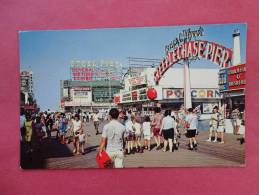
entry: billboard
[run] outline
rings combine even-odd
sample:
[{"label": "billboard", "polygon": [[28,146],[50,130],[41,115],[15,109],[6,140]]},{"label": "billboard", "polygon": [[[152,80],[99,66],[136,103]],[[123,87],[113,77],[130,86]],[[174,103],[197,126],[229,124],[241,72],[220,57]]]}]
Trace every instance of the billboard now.
[{"label": "billboard", "polygon": [[148,100],[147,93],[147,88],[141,88],[143,89],[139,89],[128,92],[125,92],[121,94],[121,98],[119,103],[135,102],[136,101],[144,101]]},{"label": "billboard", "polygon": [[93,77],[93,70],[92,68],[80,67],[71,67],[71,74],[72,80],[87,81],[91,81]]},{"label": "billboard", "polygon": [[[201,99],[206,98],[204,99],[211,98],[219,98],[221,97],[220,93],[218,89],[191,89],[191,97],[197,99]],[[175,99],[184,98],[184,89],[175,89],[165,88],[167,89],[163,89],[163,98],[166,99]]]},{"label": "billboard", "polygon": [[236,90],[245,89],[246,82],[246,78],[245,74],[246,70],[246,64],[239,64],[241,65],[232,66],[228,68],[222,69],[219,72],[219,86],[220,92],[223,92]]},{"label": "billboard", "polygon": [[165,46],[166,53],[166,57],[162,61],[157,67],[154,73],[154,78],[157,85],[166,71],[175,64],[179,63],[180,61],[184,61],[187,59],[191,60],[200,59],[205,59],[218,65],[223,68],[224,66],[225,68],[229,67],[232,59],[232,51],[231,49],[217,43],[206,40],[197,40],[197,38],[204,36],[204,30],[201,26],[197,29],[193,29],[189,28],[182,31],[174,40],[170,42],[170,44]]},{"label": "billboard", "polygon": [[134,77],[129,79],[129,82],[131,86],[142,85],[148,83],[146,81],[146,77],[144,76],[137,76],[139,77]]},{"label": "billboard", "polygon": [[213,113],[213,109],[215,106],[219,106],[218,103],[203,103],[202,109],[203,107],[203,113],[205,114],[209,114]]},{"label": "billboard", "polygon": [[71,62],[70,68],[71,80],[82,81],[105,80],[109,79],[112,80],[120,80],[120,79],[122,75],[122,66],[118,61],[110,60],[101,60],[100,62],[92,61],[91,61],[76,60]]},{"label": "billboard", "polygon": [[226,68],[222,69],[220,69],[218,75],[219,73],[218,85],[219,83],[219,88],[220,92],[225,91],[227,91],[229,89],[228,82],[228,69]]},{"label": "billboard", "polygon": [[85,86],[83,87],[73,87],[73,90],[76,91],[90,91],[93,89],[89,86]]},{"label": "billboard", "polygon": [[228,80],[229,90],[236,90],[245,89],[246,82],[246,78],[245,75],[246,69],[245,64],[239,64],[241,65],[234,66],[229,68],[228,71]]},{"label": "billboard", "polygon": [[82,103],[91,102],[92,100],[92,94],[91,87],[85,86],[87,87],[74,87],[72,90],[72,98],[74,103]]}]

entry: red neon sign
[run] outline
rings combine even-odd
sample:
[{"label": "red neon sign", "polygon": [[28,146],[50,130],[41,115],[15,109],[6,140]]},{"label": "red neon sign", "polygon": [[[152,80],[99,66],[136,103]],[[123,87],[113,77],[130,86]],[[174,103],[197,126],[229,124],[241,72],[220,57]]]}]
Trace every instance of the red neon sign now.
[{"label": "red neon sign", "polygon": [[221,67],[229,67],[232,57],[232,50],[216,43],[202,40],[199,40],[195,41],[190,41],[183,44],[175,48],[170,52],[167,53],[167,55],[157,68],[155,71],[154,75],[156,83],[158,83],[162,76],[168,69],[179,61],[191,58],[196,58],[196,57],[205,59],[217,64]]},{"label": "red neon sign", "polygon": [[246,84],[246,78],[245,76],[246,68],[245,64],[241,64],[241,65],[234,66],[229,68],[228,71],[228,80],[229,90],[235,90],[244,89]]}]

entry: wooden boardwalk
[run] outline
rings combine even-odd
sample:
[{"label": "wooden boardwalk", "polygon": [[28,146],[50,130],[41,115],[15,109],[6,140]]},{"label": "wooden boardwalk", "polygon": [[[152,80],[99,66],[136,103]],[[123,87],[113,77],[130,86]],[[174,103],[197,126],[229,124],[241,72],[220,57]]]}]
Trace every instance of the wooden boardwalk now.
[{"label": "wooden boardwalk", "polygon": [[[180,141],[180,149],[172,153],[164,152],[161,150],[157,151],[154,149],[150,151],[144,151],[144,153],[137,153],[129,155],[126,155],[124,163],[126,168],[143,167],[213,167],[245,166],[245,145],[241,145],[237,139],[238,137],[231,134],[225,134],[225,144],[222,144],[210,142],[206,142],[208,132],[201,132],[198,136],[198,151],[193,151],[187,150],[186,144],[187,140],[183,135]],[[54,138],[50,140],[45,140],[42,145],[41,153],[35,154],[28,161],[29,165],[24,168],[39,168],[56,169],[79,168],[97,168],[95,158],[100,141],[101,135],[95,135],[93,124],[89,122],[88,126],[90,137],[87,138],[86,151],[86,155],[73,155],[72,150],[72,144],[63,145],[57,142]],[[102,130],[103,124],[100,127]]]}]

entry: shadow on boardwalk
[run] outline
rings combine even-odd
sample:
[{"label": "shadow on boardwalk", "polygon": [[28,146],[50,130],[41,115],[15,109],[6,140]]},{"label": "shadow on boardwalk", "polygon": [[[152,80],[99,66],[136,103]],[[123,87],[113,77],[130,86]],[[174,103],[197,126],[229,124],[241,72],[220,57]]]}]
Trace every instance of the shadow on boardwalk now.
[{"label": "shadow on boardwalk", "polygon": [[[22,142],[21,144],[20,157],[21,162],[20,163],[22,169],[42,169],[49,168],[48,165],[48,159],[52,159],[54,162],[56,158],[57,160],[71,157],[75,157],[72,151],[73,144],[62,144],[54,137],[53,137],[49,139],[48,138],[44,139],[43,140],[39,150],[28,153],[25,152],[25,146]],[[93,146],[89,146],[85,148],[85,154],[89,155],[90,154],[94,157],[99,146],[100,145],[95,145]]]},{"label": "shadow on boardwalk", "polygon": [[70,157],[74,155],[73,154],[67,145],[61,144],[58,142],[56,138],[53,137],[49,139],[47,138],[42,140],[42,142],[38,150],[37,150],[30,152],[26,152],[25,146],[22,142],[21,144],[20,155],[21,164],[21,168],[26,169],[37,169],[46,168],[46,163],[45,159],[50,158]]},{"label": "shadow on boardwalk", "polygon": [[92,152],[96,152],[98,147],[100,146],[98,145],[94,145],[96,146],[92,146],[85,148],[85,154],[88,154]]}]

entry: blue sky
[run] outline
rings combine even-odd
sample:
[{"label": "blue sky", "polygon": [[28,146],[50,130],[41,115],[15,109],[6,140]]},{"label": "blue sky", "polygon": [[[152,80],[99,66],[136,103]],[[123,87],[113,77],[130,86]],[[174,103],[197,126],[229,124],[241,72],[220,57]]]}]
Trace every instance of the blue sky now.
[{"label": "blue sky", "polygon": [[[70,79],[70,73],[69,69],[71,60],[101,61],[102,60],[116,60],[127,66],[128,62],[127,57],[138,57],[162,59],[165,55],[165,45],[169,44],[172,40],[176,38],[183,29],[192,28],[197,29],[198,26],[165,26],[161,27],[115,28],[76,30],[57,30],[35,31],[23,31],[19,32],[20,67],[23,70],[30,68],[33,72],[34,88],[36,98],[41,110],[53,109],[57,109],[59,104],[60,80]],[[241,61],[246,62],[246,24],[226,24],[224,25],[201,25],[204,29],[204,36],[200,39],[216,42],[229,48],[233,48],[233,41],[232,34],[235,29],[239,29],[241,34]],[[191,68],[218,68],[216,65],[204,60],[200,60],[191,64]]]}]

